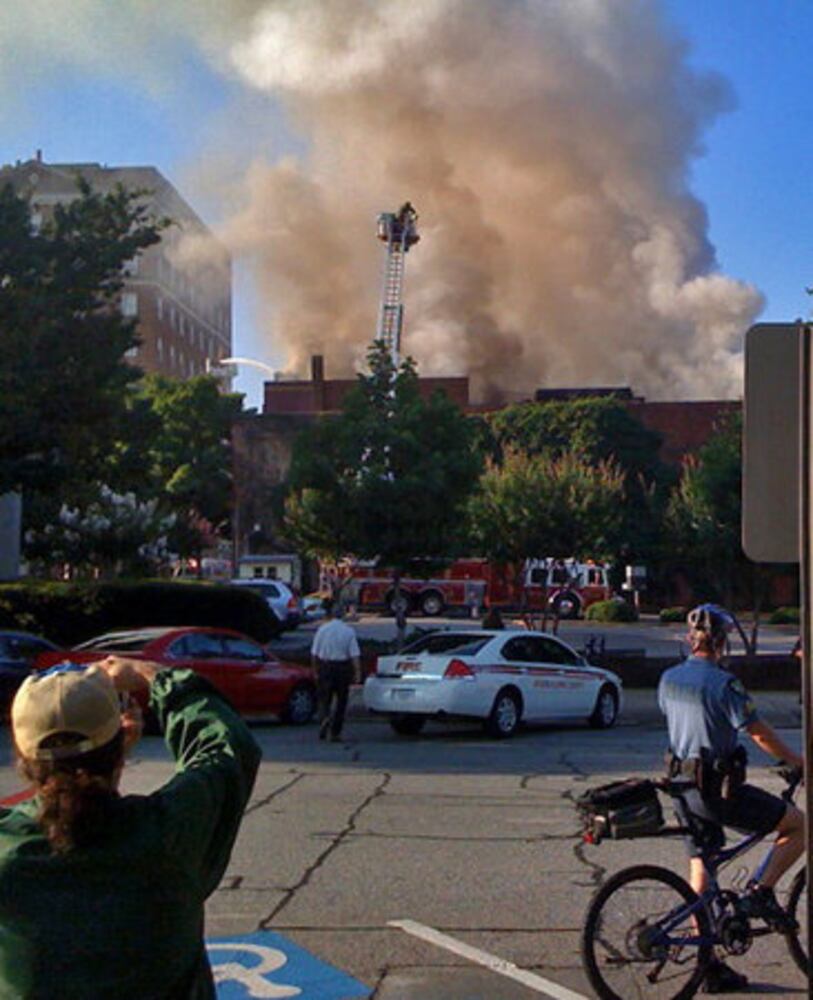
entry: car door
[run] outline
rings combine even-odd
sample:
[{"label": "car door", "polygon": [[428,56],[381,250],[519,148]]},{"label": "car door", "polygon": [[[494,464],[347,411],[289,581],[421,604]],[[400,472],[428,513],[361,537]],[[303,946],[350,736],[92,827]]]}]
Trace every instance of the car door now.
[{"label": "car door", "polygon": [[229,698],[242,712],[279,712],[283,707],[287,686],[278,667],[279,676],[275,678],[274,663],[267,660],[263,647],[248,637],[224,635],[222,641],[224,652],[224,668],[228,675],[223,682],[228,685]]},{"label": "car door", "polygon": [[172,665],[181,668],[191,669],[205,677],[219,689],[223,690],[223,675],[225,671],[224,659],[225,655],[221,635],[208,632],[193,632],[179,637],[167,648],[167,657],[172,661]]},{"label": "car door", "polygon": [[523,718],[529,721],[539,721],[550,716],[550,705],[545,684],[542,677],[534,669],[534,655],[536,651],[532,635],[521,633],[508,638],[503,644],[500,653],[502,663],[497,667],[500,684],[510,682],[518,686],[523,698]]},{"label": "car door", "polygon": [[583,669],[582,660],[574,650],[550,636],[533,636],[532,641],[532,662],[529,667],[539,682],[539,690],[544,690],[549,701],[550,713],[557,717],[583,717],[589,713],[587,705],[592,695],[592,684],[589,672]]}]

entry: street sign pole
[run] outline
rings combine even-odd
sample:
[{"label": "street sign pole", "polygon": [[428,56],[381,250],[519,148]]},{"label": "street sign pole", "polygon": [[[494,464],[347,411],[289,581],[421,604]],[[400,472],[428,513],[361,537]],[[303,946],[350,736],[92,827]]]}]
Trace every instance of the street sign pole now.
[{"label": "street sign pole", "polygon": [[[800,356],[799,372],[800,412],[800,561],[802,600],[802,657],[803,751],[805,772],[806,852],[805,856],[808,885],[806,896],[807,914],[806,937],[806,952],[809,959],[813,952],[813,893],[810,889],[810,875],[813,870],[813,806],[813,783],[810,779],[813,756],[811,752],[811,723],[813,719],[813,684],[811,680],[813,621],[813,386],[813,328],[808,324],[800,328],[799,346]],[[808,999],[813,1000],[813,982],[808,976]]]}]

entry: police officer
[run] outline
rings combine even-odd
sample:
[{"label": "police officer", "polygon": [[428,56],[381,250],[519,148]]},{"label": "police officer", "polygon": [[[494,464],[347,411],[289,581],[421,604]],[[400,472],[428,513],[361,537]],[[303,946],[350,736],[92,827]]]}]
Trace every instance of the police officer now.
[{"label": "police officer", "polygon": [[[670,771],[672,776],[681,775],[692,781],[685,795],[686,806],[711,843],[724,843],[723,826],[730,826],[742,832],[766,834],[775,830],[777,835],[771,855],[758,883],[749,884],[744,902],[750,915],[759,918],[776,930],[788,932],[795,929],[795,922],[783,911],[774,894],[774,885],[801,855],[804,847],[804,816],[793,804],[745,782],[745,751],[738,743],[738,733],[743,730],[763,752],[801,768],[802,760],[759,715],[742,682],[720,666],[734,619],[724,608],[706,603],[688,613],[690,657],[663,673],[658,690],[658,703],[667,720],[670,746]],[[716,958],[709,967],[705,987],[710,994],[746,988],[748,980]],[[700,894],[707,888],[707,874],[697,842],[690,840],[690,885]]]}]

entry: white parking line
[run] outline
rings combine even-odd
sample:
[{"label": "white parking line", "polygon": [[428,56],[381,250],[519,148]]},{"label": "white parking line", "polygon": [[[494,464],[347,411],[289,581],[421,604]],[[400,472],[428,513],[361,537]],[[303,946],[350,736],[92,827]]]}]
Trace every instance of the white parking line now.
[{"label": "white parking line", "polygon": [[584,996],[518,967],[513,963],[500,958],[487,952],[468,945],[430,927],[411,920],[388,921],[388,926],[396,928],[467,959],[488,969],[493,972],[514,980],[541,994],[554,1000],[588,1000]]}]

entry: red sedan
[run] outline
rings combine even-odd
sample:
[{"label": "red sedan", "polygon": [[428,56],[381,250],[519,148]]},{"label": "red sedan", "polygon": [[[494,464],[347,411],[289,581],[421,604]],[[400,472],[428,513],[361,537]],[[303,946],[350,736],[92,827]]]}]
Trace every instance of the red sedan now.
[{"label": "red sedan", "polygon": [[247,716],[277,716],[286,722],[299,725],[309,722],[316,709],[316,693],[312,674],[306,668],[281,662],[265,647],[238,632],[227,629],[199,627],[156,627],[106,633],[69,650],[44,653],[37,659],[36,668],[46,668],[66,659],[76,662],[92,662],[113,654],[150,660],[164,667],[191,669],[206,677],[230,702],[238,711]]}]

